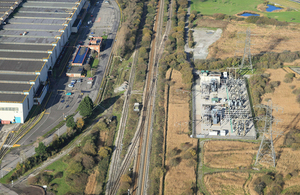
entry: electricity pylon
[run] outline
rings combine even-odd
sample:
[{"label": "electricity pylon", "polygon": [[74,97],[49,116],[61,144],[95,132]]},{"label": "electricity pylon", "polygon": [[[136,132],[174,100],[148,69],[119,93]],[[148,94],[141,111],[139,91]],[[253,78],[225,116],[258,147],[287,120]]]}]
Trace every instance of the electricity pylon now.
[{"label": "electricity pylon", "polygon": [[278,122],[272,115],[273,110],[274,108],[278,110],[278,108],[273,106],[272,101],[268,101],[268,105],[261,105],[257,107],[261,108],[265,108],[266,112],[265,116],[260,118],[259,120],[264,121],[264,126],[261,132],[262,133],[262,137],[260,146],[256,156],[255,166],[260,164],[262,163],[267,164],[274,167],[276,166],[276,155],[273,142],[273,132],[274,134],[272,127],[273,122]]}]

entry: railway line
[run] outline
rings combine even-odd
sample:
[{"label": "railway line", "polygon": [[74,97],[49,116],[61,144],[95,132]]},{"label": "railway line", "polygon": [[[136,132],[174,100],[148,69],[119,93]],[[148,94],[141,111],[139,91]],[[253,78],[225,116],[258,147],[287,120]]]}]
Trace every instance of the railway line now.
[{"label": "railway line", "polygon": [[116,140],[115,147],[116,147],[114,152],[112,158],[109,175],[109,180],[107,184],[106,193],[107,194],[111,194],[111,189],[112,191],[111,185],[112,187],[117,179],[120,166],[120,156],[122,149],[122,145],[123,137],[126,125],[126,123],[128,116],[128,111],[129,101],[131,96],[131,92],[133,84],[135,72],[135,65],[137,61],[138,52],[137,49],[134,53],[133,58],[133,62],[130,74],[128,88],[126,92],[125,98],[123,106],[122,115],[119,128],[118,133]]},{"label": "railway line", "polygon": [[26,125],[22,125],[17,132],[11,133],[8,134],[7,137],[2,145],[0,149],[0,162],[8,151],[9,151],[10,147],[2,147],[5,145],[9,145],[11,146],[15,144],[29,131],[30,131],[33,126],[41,119],[44,114],[45,111],[43,111],[37,116],[33,119],[29,121]]},{"label": "railway line", "polygon": [[164,8],[163,7],[164,5],[162,0],[160,0],[158,6],[159,11],[156,17],[156,21],[154,26],[154,30],[156,33],[156,35],[152,41],[148,72],[146,80],[146,84],[144,89],[143,104],[144,106],[142,110],[139,122],[136,133],[133,139],[126,155],[122,163],[120,168],[115,172],[116,176],[110,186],[107,194],[112,195],[116,194],[120,185],[120,180],[121,176],[125,174],[129,166],[132,159],[137,152],[136,169],[133,171],[138,174],[135,176],[132,194],[146,194],[147,186],[149,164],[150,158],[150,154],[152,135],[152,130],[154,106],[155,100],[156,84],[156,80],[158,72],[158,61],[162,54],[164,49],[163,44],[166,39],[171,27],[170,18],[167,24],[165,34],[161,36],[162,32],[163,12]]}]

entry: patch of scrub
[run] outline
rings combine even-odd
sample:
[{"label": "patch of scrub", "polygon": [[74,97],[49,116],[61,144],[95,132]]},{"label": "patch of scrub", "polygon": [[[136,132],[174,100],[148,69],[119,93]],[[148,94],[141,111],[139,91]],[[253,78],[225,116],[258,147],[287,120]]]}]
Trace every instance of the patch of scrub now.
[{"label": "patch of scrub", "polygon": [[268,4],[267,6],[269,7],[267,8],[266,9],[267,12],[272,12],[276,10],[282,10],[283,8],[272,5]]},{"label": "patch of scrub", "polygon": [[195,44],[193,55],[194,55],[194,59],[206,59],[207,56],[209,52],[208,50],[209,46],[215,42],[220,38],[222,33],[222,29],[212,30],[210,30],[205,28],[201,28],[199,29],[194,29],[193,35]]}]

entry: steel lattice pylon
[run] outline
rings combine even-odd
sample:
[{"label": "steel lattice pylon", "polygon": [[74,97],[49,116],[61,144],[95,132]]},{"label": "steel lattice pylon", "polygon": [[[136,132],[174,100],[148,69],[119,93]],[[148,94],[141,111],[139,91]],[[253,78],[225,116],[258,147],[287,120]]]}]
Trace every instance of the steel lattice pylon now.
[{"label": "steel lattice pylon", "polygon": [[[251,32],[249,28],[246,30],[246,34],[245,45],[243,55],[242,62],[240,66],[241,70],[242,69],[247,67],[252,70],[253,69],[251,57]],[[249,64],[250,65],[245,65],[245,59],[248,60]]]},{"label": "steel lattice pylon", "polygon": [[269,101],[269,105],[262,105],[258,106],[261,108],[265,108],[266,109],[266,113],[264,117],[259,120],[261,120],[265,122],[263,130],[261,131],[262,135],[262,138],[260,146],[256,156],[255,166],[260,164],[263,163],[275,167],[276,155],[274,148],[273,141],[272,123],[275,121],[272,115],[273,107],[272,103],[273,102]]}]

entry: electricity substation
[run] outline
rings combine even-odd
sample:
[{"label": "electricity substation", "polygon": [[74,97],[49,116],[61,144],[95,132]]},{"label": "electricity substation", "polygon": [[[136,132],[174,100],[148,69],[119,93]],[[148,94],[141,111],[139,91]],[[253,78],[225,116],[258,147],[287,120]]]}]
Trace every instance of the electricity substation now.
[{"label": "electricity substation", "polygon": [[227,72],[212,72],[203,70],[198,72],[199,78],[197,79],[195,88],[196,92],[194,93],[195,103],[195,137],[200,138],[214,138],[237,139],[255,139],[256,135],[249,98],[247,90],[245,79],[236,79],[229,76]]}]

